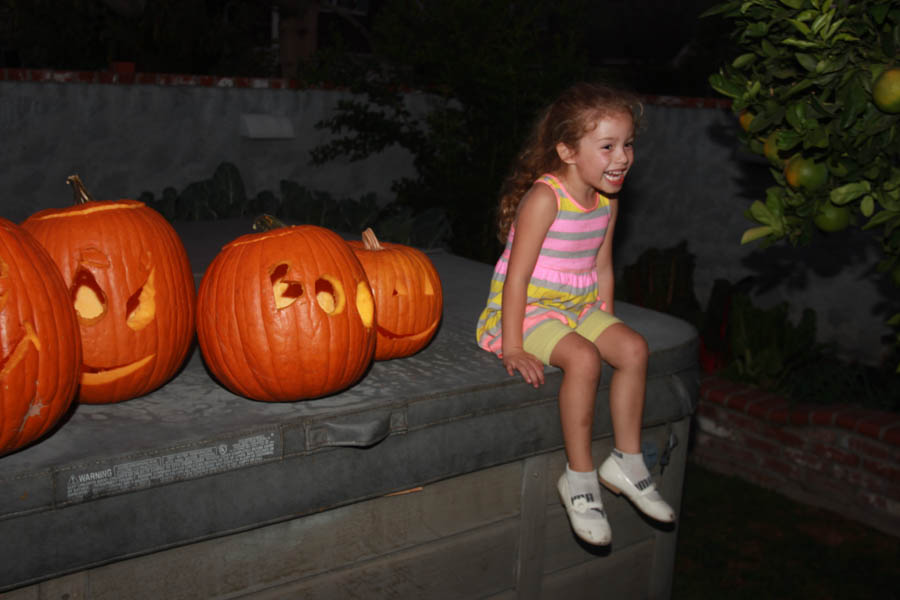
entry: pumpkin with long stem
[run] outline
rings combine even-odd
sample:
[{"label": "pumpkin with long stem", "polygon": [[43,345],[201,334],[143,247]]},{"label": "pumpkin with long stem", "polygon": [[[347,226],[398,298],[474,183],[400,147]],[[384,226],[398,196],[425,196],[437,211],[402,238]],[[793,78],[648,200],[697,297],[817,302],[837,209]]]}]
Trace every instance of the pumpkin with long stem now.
[{"label": "pumpkin with long stem", "polygon": [[8,220],[0,218],[0,455],[25,447],[43,436],[55,426],[67,412],[75,396],[79,379],[81,360],[81,345],[78,326],[63,278],[46,250],[26,231]]},{"label": "pumpkin with long stem", "polygon": [[22,226],[33,234],[48,251],[61,272],[77,315],[82,340],[83,360],[79,400],[86,403],[113,403],[144,395],[161,386],[175,374],[186,358],[194,338],[196,292],[192,271],[184,245],[172,226],[157,212],[139,201],[128,199],[101,201],[93,200],[77,175],[67,179],[75,191],[75,206],[42,210],[26,219]]},{"label": "pumpkin with long stem", "polygon": [[328,229],[311,225],[279,227],[274,218],[264,216],[253,225],[257,232],[243,235],[224,246],[205,271],[198,293],[198,341],[206,365],[219,382],[235,393],[254,400],[277,402],[301,400],[323,396],[345,389],[360,379],[372,362],[375,345],[374,310],[371,290],[364,270],[344,240]]},{"label": "pumpkin with long stem", "polygon": [[438,273],[430,259],[420,250],[406,245],[379,241],[372,229],[368,228],[362,234],[362,240],[348,242],[365,269],[374,294],[377,333],[375,360],[385,360],[412,355],[425,347],[435,335],[442,317],[442,286]]}]

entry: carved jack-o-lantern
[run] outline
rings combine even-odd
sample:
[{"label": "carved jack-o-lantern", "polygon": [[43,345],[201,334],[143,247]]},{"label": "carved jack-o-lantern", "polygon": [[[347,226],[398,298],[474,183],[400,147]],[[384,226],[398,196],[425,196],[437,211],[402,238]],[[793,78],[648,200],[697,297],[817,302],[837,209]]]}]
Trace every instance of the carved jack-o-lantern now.
[{"label": "carved jack-o-lantern", "polygon": [[29,233],[7,220],[0,218],[0,455],[24,447],[47,433],[67,411],[76,393],[81,363],[81,347],[78,327],[63,279],[49,255]]},{"label": "carved jack-o-lantern", "polygon": [[375,346],[374,309],[371,290],[363,268],[345,242],[333,232],[317,226],[302,225],[243,235],[225,246],[208,267],[201,282],[198,295],[198,341],[206,364],[217,379],[232,392],[260,401],[290,401],[318,397],[344,389],[357,381],[371,364]]},{"label": "carved jack-o-lantern", "polygon": [[174,375],[183,362],[193,341],[196,294],[192,272],[184,246],[174,229],[161,215],[141,202],[133,200],[93,201],[76,178],[70,178],[82,202],[64,209],[47,209],[31,215],[22,225],[42,243],[58,266],[68,287],[80,327],[83,349],[83,365],[79,401],[87,403],[113,403],[143,395],[159,387]]},{"label": "carved jack-o-lantern", "polygon": [[376,310],[377,335],[375,360],[384,360],[408,356],[425,347],[435,334],[442,316],[442,288],[440,278],[432,263],[424,253],[417,249],[399,244],[380,242],[370,228],[362,234],[363,242],[353,241],[349,242],[364,268],[373,290]]}]

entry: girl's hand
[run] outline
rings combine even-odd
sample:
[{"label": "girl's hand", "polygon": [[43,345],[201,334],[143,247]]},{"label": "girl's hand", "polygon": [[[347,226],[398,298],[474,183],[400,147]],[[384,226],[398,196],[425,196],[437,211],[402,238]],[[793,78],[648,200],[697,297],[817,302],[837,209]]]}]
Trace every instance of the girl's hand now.
[{"label": "girl's hand", "polygon": [[544,383],[544,366],[542,362],[533,355],[526,352],[523,350],[519,349],[508,352],[504,352],[502,361],[509,375],[514,375],[517,370],[522,376],[525,382],[537,388]]}]

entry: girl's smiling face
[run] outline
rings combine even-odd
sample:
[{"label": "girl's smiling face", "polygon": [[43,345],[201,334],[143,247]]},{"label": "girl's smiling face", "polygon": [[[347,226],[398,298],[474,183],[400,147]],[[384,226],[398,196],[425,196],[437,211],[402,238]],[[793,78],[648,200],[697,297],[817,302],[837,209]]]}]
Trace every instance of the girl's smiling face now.
[{"label": "girl's smiling face", "polygon": [[595,121],[594,126],[583,135],[574,149],[561,143],[556,146],[560,157],[567,166],[566,179],[575,178],[571,183],[580,183],[595,189],[606,195],[615,195],[620,191],[624,183],[626,175],[634,160],[633,140],[634,136],[633,120],[630,114],[623,112],[618,112],[605,115]]}]

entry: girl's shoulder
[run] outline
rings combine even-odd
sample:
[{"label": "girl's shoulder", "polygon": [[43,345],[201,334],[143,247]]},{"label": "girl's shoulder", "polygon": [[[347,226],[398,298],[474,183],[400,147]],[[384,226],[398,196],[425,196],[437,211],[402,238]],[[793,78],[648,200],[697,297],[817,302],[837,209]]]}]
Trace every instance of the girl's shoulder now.
[{"label": "girl's shoulder", "polygon": [[551,189],[546,186],[535,183],[524,195],[518,207],[516,218],[516,229],[520,228],[523,220],[532,224],[536,223],[548,226],[555,220],[559,211],[559,200]]},{"label": "girl's shoulder", "polygon": [[535,181],[523,197],[522,204],[528,203],[541,204],[544,208],[548,208],[552,205],[556,211],[560,209],[560,197],[552,187],[543,184],[542,179]]}]

